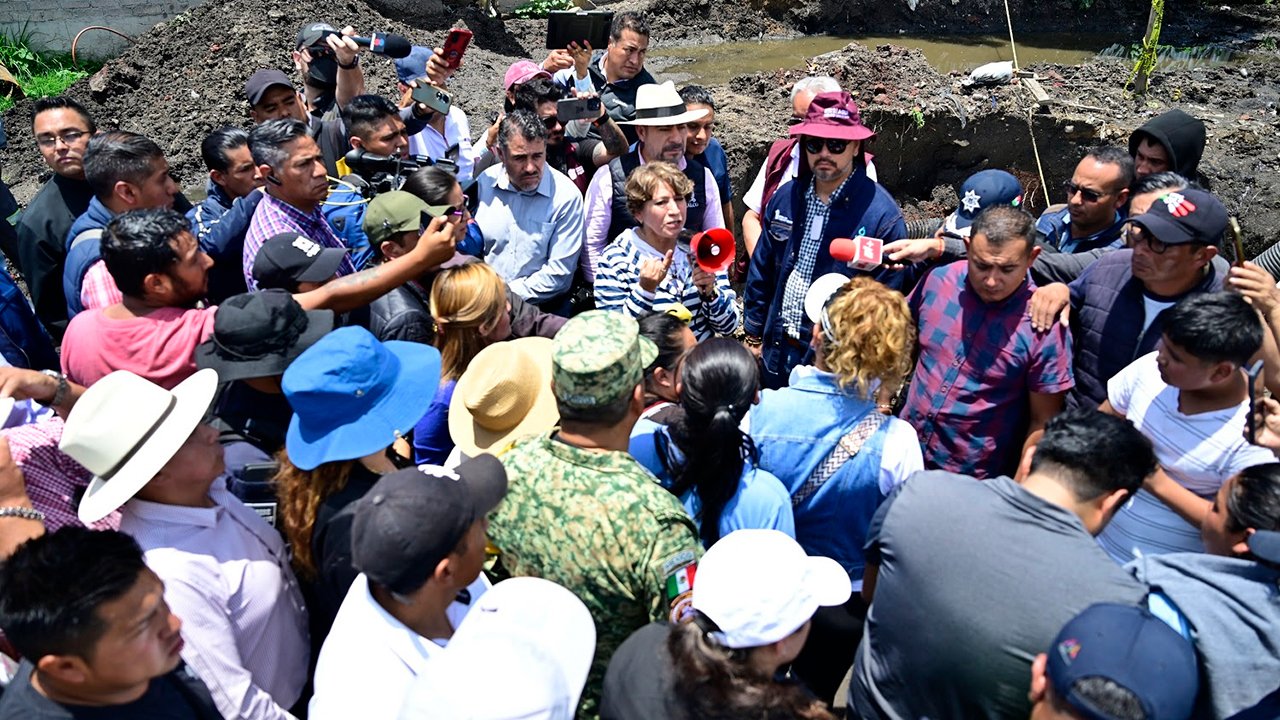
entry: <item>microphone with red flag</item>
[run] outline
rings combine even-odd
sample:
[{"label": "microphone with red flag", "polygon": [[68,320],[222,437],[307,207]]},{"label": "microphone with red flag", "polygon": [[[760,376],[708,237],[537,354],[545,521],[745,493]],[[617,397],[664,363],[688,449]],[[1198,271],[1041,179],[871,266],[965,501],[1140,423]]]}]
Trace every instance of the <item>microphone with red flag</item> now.
[{"label": "microphone with red flag", "polygon": [[836,238],[832,240],[830,247],[831,256],[838,261],[845,262],[852,268],[865,271],[876,270],[882,263],[883,243],[881,239],[864,236],[860,236],[853,238]]}]

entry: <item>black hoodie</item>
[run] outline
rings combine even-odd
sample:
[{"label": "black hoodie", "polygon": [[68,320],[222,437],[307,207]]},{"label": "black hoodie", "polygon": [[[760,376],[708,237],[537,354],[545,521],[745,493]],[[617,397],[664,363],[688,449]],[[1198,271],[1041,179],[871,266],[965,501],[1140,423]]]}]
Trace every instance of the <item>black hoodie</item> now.
[{"label": "black hoodie", "polygon": [[1129,140],[1129,154],[1135,155],[1141,140],[1145,138],[1159,143],[1168,152],[1170,160],[1170,170],[1192,181],[1199,180],[1197,168],[1203,152],[1206,140],[1206,130],[1203,122],[1178,109],[1173,109],[1153,118],[1133,132]]}]

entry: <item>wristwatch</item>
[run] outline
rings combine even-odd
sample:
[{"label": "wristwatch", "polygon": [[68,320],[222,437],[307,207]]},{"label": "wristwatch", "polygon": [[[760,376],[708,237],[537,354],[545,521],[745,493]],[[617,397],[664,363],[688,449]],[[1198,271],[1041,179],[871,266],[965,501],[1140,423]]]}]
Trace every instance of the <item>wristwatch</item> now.
[{"label": "wristwatch", "polygon": [[45,404],[50,407],[58,407],[65,401],[69,392],[69,384],[65,375],[57,371],[46,369],[39,371],[43,374],[55,379],[58,383],[53,397]]},{"label": "wristwatch", "polygon": [[341,69],[349,70],[357,68],[360,64],[360,59],[359,55],[356,55],[351,63],[349,64],[336,63],[337,67]]}]

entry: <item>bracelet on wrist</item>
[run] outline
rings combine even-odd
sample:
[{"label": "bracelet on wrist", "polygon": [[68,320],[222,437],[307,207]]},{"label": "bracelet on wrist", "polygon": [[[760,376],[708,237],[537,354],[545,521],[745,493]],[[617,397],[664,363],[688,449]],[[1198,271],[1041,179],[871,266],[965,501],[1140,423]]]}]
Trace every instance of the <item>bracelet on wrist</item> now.
[{"label": "bracelet on wrist", "polygon": [[357,68],[359,66],[360,62],[359,56],[357,54],[350,64],[337,63],[337,67],[341,69],[349,70]]},{"label": "bracelet on wrist", "polygon": [[16,517],[33,521],[44,522],[46,516],[42,512],[33,508],[14,506],[8,506],[6,507],[0,507],[0,518],[7,517]]},{"label": "bracelet on wrist", "polygon": [[744,340],[745,344],[751,347],[758,347],[762,346],[763,342],[761,337],[757,336],[749,335],[745,335]]}]

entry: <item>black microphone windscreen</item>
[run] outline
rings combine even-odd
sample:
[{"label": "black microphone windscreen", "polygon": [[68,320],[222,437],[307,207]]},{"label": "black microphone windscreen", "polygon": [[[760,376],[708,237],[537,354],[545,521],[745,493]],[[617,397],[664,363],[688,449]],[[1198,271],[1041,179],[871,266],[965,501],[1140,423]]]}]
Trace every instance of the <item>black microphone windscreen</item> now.
[{"label": "black microphone windscreen", "polygon": [[407,57],[412,52],[412,43],[406,38],[402,36],[394,34],[386,34],[382,36],[383,40],[383,45],[381,49],[381,54],[396,59]]}]

